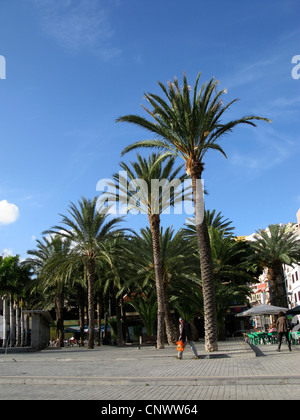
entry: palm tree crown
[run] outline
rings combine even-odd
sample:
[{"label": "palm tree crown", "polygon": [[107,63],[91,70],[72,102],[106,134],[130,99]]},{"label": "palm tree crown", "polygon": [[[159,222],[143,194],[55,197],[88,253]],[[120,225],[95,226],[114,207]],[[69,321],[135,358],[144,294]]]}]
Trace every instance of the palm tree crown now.
[{"label": "palm tree crown", "polygon": [[[119,164],[129,178],[129,185],[122,172],[113,175],[119,195],[118,196],[119,201],[127,206],[127,211],[136,210],[147,215],[160,214],[165,211],[178,202],[181,203],[183,196],[182,187],[182,183],[186,177],[185,173],[180,173],[182,166],[174,168],[175,162],[175,157],[170,157],[165,154],[152,153],[148,158],[144,158],[138,154],[135,162],[130,161],[130,166],[123,161]],[[189,198],[189,194],[184,191],[185,194],[184,199]]]},{"label": "palm tree crown", "polygon": [[261,230],[255,234],[255,240],[251,244],[262,265],[268,268],[268,278],[270,282],[272,295],[271,298],[272,304],[280,306],[286,306],[287,303],[283,285],[283,264],[292,265],[300,262],[300,242],[299,238],[294,231],[289,225],[271,225],[265,230]]},{"label": "palm tree crown", "polygon": [[158,139],[140,141],[128,146],[124,149],[123,154],[138,147],[156,147],[170,151],[175,155],[180,155],[185,161],[188,175],[192,173],[192,168],[195,163],[200,164],[203,171],[204,157],[207,151],[212,149],[220,152],[226,157],[225,153],[218,143],[222,135],[227,134],[236,126],[240,124],[248,124],[256,127],[254,120],[262,120],[270,122],[267,118],[250,115],[222,124],[221,119],[224,113],[237,99],[232,100],[225,106],[221,97],[227,93],[226,89],[216,92],[219,81],[212,78],[208,83],[204,83],[198,93],[198,85],[200,74],[197,75],[192,97],[189,93],[191,89],[184,74],[183,81],[183,88],[180,87],[176,77],[173,83],[169,82],[167,87],[160,82],[158,83],[166,97],[167,101],[155,94],[144,94],[152,107],[152,111],[143,106],[144,110],[155,120],[151,121],[143,117],[136,115],[128,115],[118,118],[117,121],[130,122],[158,135]]}]

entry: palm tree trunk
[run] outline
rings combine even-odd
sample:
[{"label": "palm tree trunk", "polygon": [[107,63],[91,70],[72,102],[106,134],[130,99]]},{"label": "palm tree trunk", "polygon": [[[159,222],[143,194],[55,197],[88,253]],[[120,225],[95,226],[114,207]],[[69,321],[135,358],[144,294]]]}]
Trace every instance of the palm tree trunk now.
[{"label": "palm tree trunk", "polygon": [[276,306],[287,307],[287,302],[286,295],[284,290],[283,281],[284,281],[283,274],[282,263],[279,261],[273,264],[273,266],[268,268],[268,273],[267,275],[271,285],[271,295],[272,293],[271,301],[272,305]]},{"label": "palm tree trunk", "polygon": [[16,301],[16,347],[20,347],[21,345],[21,315],[19,303],[20,302]]},{"label": "palm tree trunk", "polygon": [[8,338],[8,333],[9,319],[8,300],[8,296],[6,295],[2,298],[3,300],[3,345],[1,346],[6,347]]},{"label": "palm tree trunk", "polygon": [[25,345],[25,318],[24,313],[22,307],[21,309],[21,318],[20,322],[21,326],[21,344],[20,342],[21,347],[24,347]]},{"label": "palm tree trunk", "polygon": [[79,344],[80,346],[84,346],[84,335],[85,319],[85,315],[84,317],[85,311],[85,303],[86,299],[85,298],[85,294],[83,289],[80,289],[80,290],[78,294],[78,312],[80,331],[80,335]]},{"label": "palm tree trunk", "polygon": [[29,346],[31,345],[30,334],[30,315],[27,313],[25,317],[25,346]]},{"label": "palm tree trunk", "polygon": [[116,307],[116,313],[117,331],[117,345],[120,346],[124,345],[123,333],[121,311],[121,303],[122,305],[121,299],[120,297],[116,297],[115,301]]},{"label": "palm tree trunk", "polygon": [[159,240],[160,226],[160,219],[159,215],[155,214],[149,214],[150,229],[152,234],[153,252],[155,273],[156,283],[156,287],[158,307],[157,316],[157,349],[164,349],[164,321],[165,317],[164,296],[163,278],[162,273],[161,261],[160,244]]},{"label": "palm tree trunk", "polygon": [[108,331],[108,315],[107,310],[105,310],[104,317],[104,325],[103,340],[103,344],[109,344]]},{"label": "palm tree trunk", "polygon": [[121,298],[121,313],[123,329],[123,338],[126,344],[128,342],[129,334],[128,328],[128,324],[125,310],[124,309],[124,301],[122,295]]},{"label": "palm tree trunk", "polygon": [[15,316],[14,307],[14,303],[12,295],[10,297],[9,311],[10,313],[10,347],[14,347],[15,345]]},{"label": "palm tree trunk", "polygon": [[79,314],[80,332],[80,346],[83,346],[84,344],[84,328],[85,324],[84,315],[84,303],[80,298],[79,305]]},{"label": "palm tree trunk", "polygon": [[88,323],[89,328],[88,345],[87,349],[94,349],[94,294],[95,272],[95,259],[92,257],[90,257],[87,262],[87,272],[88,294],[88,311],[89,325]]},{"label": "palm tree trunk", "polygon": [[64,347],[64,320],[63,316],[64,300],[63,293],[59,293],[56,297],[55,304],[56,311],[57,329],[58,346],[60,347]]},{"label": "palm tree trunk", "polygon": [[170,345],[175,345],[176,343],[176,332],[174,324],[172,320],[172,319],[169,306],[167,290],[168,286],[167,282],[164,282],[164,297],[165,315],[165,319],[166,333],[169,346]]},{"label": "palm tree trunk", "polygon": [[191,175],[194,201],[196,224],[197,239],[200,257],[200,264],[204,304],[205,326],[205,348],[207,352],[212,352],[218,350],[217,336],[218,334],[217,327],[216,308],[215,287],[212,258],[211,254],[210,241],[206,221],[204,217],[204,206],[203,193],[201,181],[202,168],[198,166],[192,168]]},{"label": "palm tree trunk", "polygon": [[96,297],[97,305],[97,321],[98,331],[96,335],[96,345],[99,346],[101,345],[101,297],[100,292],[99,290]]}]

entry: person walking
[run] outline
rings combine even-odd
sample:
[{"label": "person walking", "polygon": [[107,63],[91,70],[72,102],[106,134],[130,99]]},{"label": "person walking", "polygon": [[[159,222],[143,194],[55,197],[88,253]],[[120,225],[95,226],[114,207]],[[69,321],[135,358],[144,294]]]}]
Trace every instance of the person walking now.
[{"label": "person walking", "polygon": [[283,336],[287,337],[286,338],[286,341],[288,345],[289,349],[290,352],[291,350],[291,344],[289,338],[289,327],[288,322],[286,316],[284,312],[279,312],[278,319],[276,323],[276,327],[278,332],[278,347],[277,351],[280,352],[281,345]]},{"label": "person walking", "polygon": [[[194,359],[199,359],[199,356],[197,350],[193,341],[192,340],[192,335],[189,323],[184,320],[182,319],[184,318],[179,318],[179,337],[178,341],[182,341],[185,349],[186,344],[188,343],[191,347],[192,351],[193,351],[195,356]],[[178,351],[178,355],[176,356],[178,359],[182,359],[183,351]]]}]

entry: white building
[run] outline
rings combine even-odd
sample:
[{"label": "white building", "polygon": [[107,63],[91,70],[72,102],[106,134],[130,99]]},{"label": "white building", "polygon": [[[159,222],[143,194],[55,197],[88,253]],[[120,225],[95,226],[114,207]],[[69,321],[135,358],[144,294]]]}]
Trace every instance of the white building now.
[{"label": "white building", "polygon": [[[283,271],[286,290],[287,300],[287,306],[290,310],[296,306],[300,306],[300,265],[289,266],[283,265]],[[269,281],[267,277],[267,270],[266,268],[259,278],[259,282],[249,286],[252,290],[250,300],[249,298],[251,307],[261,303],[270,303],[270,294]],[[290,228],[298,235],[300,241],[300,208],[297,213],[297,224],[290,223]],[[251,234],[253,235],[238,238],[241,240],[253,241],[256,234]],[[292,320],[293,323],[300,322],[300,315],[296,315]]]},{"label": "white building", "polygon": [[298,265],[297,265],[293,267],[291,266],[285,266],[283,267],[284,271],[285,282],[287,294],[287,297],[289,308],[293,308],[300,305],[300,266]]},{"label": "white building", "polygon": [[[286,290],[287,296],[287,303],[289,308],[291,309],[297,306],[300,306],[300,265],[288,266],[284,265],[283,267],[285,283]],[[297,225],[295,225],[295,231],[298,236],[300,241],[300,208],[297,213]],[[298,320],[300,324],[300,315],[293,318],[294,324]]]}]

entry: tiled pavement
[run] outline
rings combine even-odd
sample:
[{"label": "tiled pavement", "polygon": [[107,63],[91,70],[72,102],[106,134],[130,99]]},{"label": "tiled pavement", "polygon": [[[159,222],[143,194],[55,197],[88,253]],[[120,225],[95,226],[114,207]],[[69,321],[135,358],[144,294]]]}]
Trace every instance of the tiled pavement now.
[{"label": "tiled pavement", "polygon": [[219,351],[209,355],[205,354],[203,341],[197,342],[196,346],[200,355],[200,360],[193,360],[193,355],[189,347],[185,350],[183,360],[175,359],[176,348],[167,346],[164,350],[157,350],[152,347],[143,347],[139,350],[135,347],[116,347],[104,346],[89,350],[79,347],[47,350],[35,353],[16,353],[0,354],[0,400],[47,400],[70,400],[83,399],[108,401],[119,400],[145,400],[150,401],[175,400],[179,401],[194,400],[212,400],[300,399],[300,346],[294,346],[291,353],[283,343],[281,353],[276,352],[276,345],[259,346],[253,350],[246,342],[238,340],[233,341],[219,342]]}]

